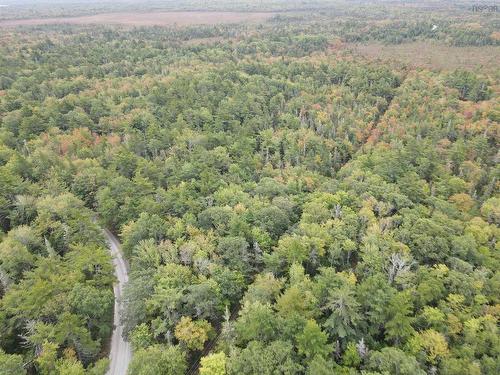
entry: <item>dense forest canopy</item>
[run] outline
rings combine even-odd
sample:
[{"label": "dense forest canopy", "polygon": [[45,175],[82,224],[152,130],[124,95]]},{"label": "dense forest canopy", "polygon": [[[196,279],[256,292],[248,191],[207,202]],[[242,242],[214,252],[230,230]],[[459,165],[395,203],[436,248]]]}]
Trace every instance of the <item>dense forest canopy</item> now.
[{"label": "dense forest canopy", "polygon": [[[500,374],[500,299],[499,246],[500,202],[498,66],[479,65],[475,68],[432,69],[362,56],[350,48],[356,43],[404,44],[419,41],[435,48],[445,45],[467,54],[470,46],[485,46],[498,53],[500,37],[498,13],[472,12],[462,3],[423,3],[314,1],[310,3],[277,0],[263,3],[261,9],[278,12],[260,23],[169,27],[128,27],[97,25],[45,25],[0,29],[0,374],[105,374],[113,314],[113,266],[101,228],[118,234],[131,271],[123,298],[125,310],[121,320],[134,352],[129,375],[320,374],[489,374]],[[25,12],[22,7],[1,14],[3,19],[84,14],[81,5],[54,7],[53,14],[41,5]],[[255,10],[255,2],[220,0],[210,6],[218,10]],[[92,2],[87,11],[133,9],[135,3]],[[151,1],[144,9],[173,9],[174,2]],[[174,9],[201,9],[206,2],[192,0]]]}]

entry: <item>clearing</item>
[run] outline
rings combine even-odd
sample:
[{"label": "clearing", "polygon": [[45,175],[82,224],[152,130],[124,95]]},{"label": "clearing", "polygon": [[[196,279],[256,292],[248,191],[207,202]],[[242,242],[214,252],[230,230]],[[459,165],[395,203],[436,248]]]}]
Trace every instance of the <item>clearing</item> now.
[{"label": "clearing", "polygon": [[448,46],[443,43],[424,41],[413,42],[394,45],[385,45],[380,43],[352,44],[348,45],[349,48],[358,53],[367,57],[375,59],[399,61],[414,67],[424,67],[430,69],[455,69],[460,68],[471,69],[475,69],[481,66],[487,70],[496,69],[498,61],[500,61],[500,47],[496,46],[489,46],[475,47],[471,46],[463,47]]},{"label": "clearing", "polygon": [[248,22],[257,22],[266,20],[275,14],[271,12],[220,12],[186,11],[184,12],[158,12],[136,13],[106,13],[87,16],[73,17],[42,18],[26,19],[16,19],[0,21],[0,27],[29,25],[68,24],[96,24],[117,25],[140,26],[180,26],[210,24],[224,24]]}]

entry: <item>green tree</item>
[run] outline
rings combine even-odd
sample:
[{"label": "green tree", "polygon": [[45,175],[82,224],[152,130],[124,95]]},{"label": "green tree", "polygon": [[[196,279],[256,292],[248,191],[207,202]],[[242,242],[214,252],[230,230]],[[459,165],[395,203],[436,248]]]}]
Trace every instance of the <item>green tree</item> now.
[{"label": "green tree", "polygon": [[187,369],[187,365],[185,353],[177,346],[163,346],[155,345],[144,349],[140,349],[135,352],[132,360],[129,366],[127,374],[130,375],[184,375]]},{"label": "green tree", "polygon": [[148,347],[154,343],[154,339],[152,335],[148,326],[144,322],[135,328],[129,335],[129,340],[134,350],[143,349]]},{"label": "green tree", "polygon": [[368,365],[370,369],[379,371],[383,373],[386,372],[391,374],[408,375],[424,375],[425,371],[421,369],[415,357],[409,356],[399,349],[390,347],[387,347],[377,351],[372,352],[370,356]]},{"label": "green tree", "polygon": [[200,375],[226,375],[226,364],[227,360],[226,355],[222,352],[202,357],[200,363]]},{"label": "green tree", "polygon": [[412,324],[414,320],[413,313],[413,306],[409,292],[399,292],[391,299],[387,307],[386,313],[388,317],[388,320],[385,325],[386,339],[391,342],[393,342],[398,346],[402,344],[415,333]]},{"label": "green tree", "polygon": [[122,229],[122,236],[124,240],[123,245],[123,249],[126,254],[131,255],[134,253],[135,248],[142,240],[151,239],[155,240],[157,243],[166,238],[166,228],[165,223],[158,215],[145,213],[141,213],[137,220],[129,223]]},{"label": "green tree", "polygon": [[257,341],[252,341],[246,348],[237,350],[230,358],[227,365],[227,373],[230,375],[248,375],[257,374],[270,375],[278,373],[288,375],[299,374],[302,370],[302,366],[293,360],[293,347],[291,343],[282,341],[278,341],[270,342],[267,346]]},{"label": "green tree", "polygon": [[283,286],[283,280],[278,279],[271,273],[262,273],[257,275],[254,281],[248,288],[243,298],[244,301],[253,302],[259,302],[263,304],[269,303],[273,303],[278,296]]},{"label": "green tree", "polygon": [[57,355],[57,351],[59,347],[57,344],[45,341],[42,346],[41,352],[36,360],[39,367],[39,370],[41,373],[43,375],[47,374],[48,375],[52,374],[55,370],[56,366]]},{"label": "green tree", "polygon": [[317,323],[313,320],[308,320],[304,328],[303,332],[296,337],[298,350],[299,354],[304,354],[307,360],[311,360],[317,356],[323,357],[327,357],[331,350],[327,342],[327,336],[321,329]]},{"label": "green tree", "polygon": [[342,357],[342,362],[344,366],[357,368],[361,363],[362,359],[358,351],[358,349],[355,343],[351,342],[347,345],[347,346],[345,351]]},{"label": "green tree", "polygon": [[339,371],[338,366],[335,361],[325,358],[322,356],[318,356],[313,358],[313,360],[309,362],[306,372],[307,375],[329,375]]},{"label": "green tree", "polygon": [[332,290],[329,295],[327,304],[325,308],[330,314],[324,324],[324,325],[333,337],[337,337],[343,339],[353,335],[355,332],[355,328],[360,320],[359,309],[359,304],[355,299],[353,291],[347,286]]},{"label": "green tree", "polygon": [[17,375],[26,374],[26,370],[24,369],[22,356],[13,354],[7,354],[2,350],[0,348],[0,375]]},{"label": "green tree", "polygon": [[263,304],[259,302],[246,302],[240,311],[239,316],[235,324],[235,329],[239,340],[244,343],[254,340],[258,340],[264,342],[270,341],[275,338],[279,328],[279,322],[277,317],[269,304]]},{"label": "green tree", "polygon": [[475,74],[469,71],[465,70],[456,70],[448,75],[446,82],[448,86],[455,88],[459,91],[459,98],[463,100],[472,100],[476,102],[488,99],[490,92],[487,82],[478,78]]}]

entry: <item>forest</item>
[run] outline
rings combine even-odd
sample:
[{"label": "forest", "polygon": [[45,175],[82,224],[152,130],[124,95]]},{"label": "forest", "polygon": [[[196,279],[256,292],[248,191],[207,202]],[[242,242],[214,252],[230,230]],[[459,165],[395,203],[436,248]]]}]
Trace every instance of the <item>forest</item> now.
[{"label": "forest", "polygon": [[[352,47],[357,43],[402,44],[419,41],[435,48],[444,45],[466,52],[469,46],[500,49],[499,13],[473,13],[460,2],[351,2],[316,0],[310,4],[272,0],[261,9],[276,12],[265,21],[253,23],[176,26],[43,25],[0,28],[0,375],[104,375],[108,371],[116,279],[103,228],[117,234],[130,270],[121,301],[125,309],[119,320],[133,353],[127,375],[325,375],[329,374],[362,375],[495,375],[500,373],[500,226],[500,114],[498,65],[435,69],[358,55]],[[37,10],[39,17],[67,15],[71,8],[15,8],[0,17],[23,18]],[[202,9],[206,1],[190,0],[179,5],[154,0],[147,9]],[[217,10],[255,10],[255,2],[218,0],[210,6]],[[134,9],[134,2],[124,2],[123,9]],[[69,15],[83,14],[77,5]]]}]

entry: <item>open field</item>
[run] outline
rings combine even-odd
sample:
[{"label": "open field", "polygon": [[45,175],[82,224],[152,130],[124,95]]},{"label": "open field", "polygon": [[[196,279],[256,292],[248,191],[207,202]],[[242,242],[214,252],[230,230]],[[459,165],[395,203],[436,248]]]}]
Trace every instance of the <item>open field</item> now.
[{"label": "open field", "polygon": [[459,68],[474,69],[480,67],[490,71],[496,69],[498,61],[500,60],[500,47],[494,46],[474,47],[476,46],[460,47],[449,46],[442,43],[435,43],[427,41],[417,41],[419,42],[406,43],[394,45],[385,45],[381,43],[354,44],[348,45],[353,51],[367,57],[377,59],[399,61],[414,67],[423,67],[431,69],[454,69]]},{"label": "open field", "polygon": [[41,18],[10,20],[0,21],[0,27],[7,27],[27,25],[68,24],[95,24],[118,25],[141,26],[177,26],[212,24],[221,24],[264,21],[274,15],[274,13],[268,12],[209,12],[195,11],[187,12],[162,12],[134,13],[130,12],[122,13],[106,13],[87,16],[75,17]]}]

